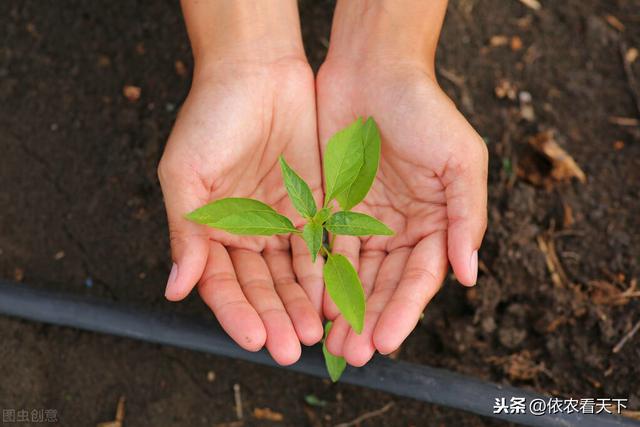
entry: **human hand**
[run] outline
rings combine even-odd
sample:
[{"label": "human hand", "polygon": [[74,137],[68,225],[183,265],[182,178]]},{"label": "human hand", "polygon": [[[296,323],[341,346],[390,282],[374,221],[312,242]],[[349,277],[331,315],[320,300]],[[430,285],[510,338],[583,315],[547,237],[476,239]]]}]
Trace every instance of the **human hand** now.
[{"label": "human hand", "polygon": [[[487,150],[483,141],[436,83],[432,62],[422,56],[417,59],[384,45],[368,46],[360,56],[344,49],[341,43],[353,45],[363,41],[351,33],[348,44],[341,36],[340,26],[343,22],[339,3],[328,57],[317,78],[319,140],[325,144],[334,133],[357,118],[372,116],[377,122],[382,136],[382,147],[379,171],[369,194],[356,210],[378,218],[397,233],[392,237],[359,238],[337,235],[333,249],[347,256],[359,272],[367,300],[364,330],[359,335],[352,331],[327,294],[324,299],[324,314],[329,319],[336,319],[326,342],[328,350],[335,355],[342,355],[350,365],[363,366],[378,351],[385,355],[397,349],[415,326],[424,308],[440,288],[450,262],[459,281],[467,286],[475,284],[477,273],[477,254],[486,226],[486,210]],[[370,10],[353,15],[366,17]],[[398,56],[387,56],[391,50]],[[357,28],[358,24],[344,27]]]},{"label": "human hand", "polygon": [[[311,346],[322,338],[323,330],[319,314],[322,296],[322,266],[311,264],[309,252],[299,236],[249,237],[235,236],[190,222],[184,218],[185,214],[213,200],[228,197],[246,197],[261,200],[296,222],[301,220],[290,202],[282,183],[278,157],[282,154],[310,185],[318,202],[322,195],[319,153],[317,143],[313,74],[303,55],[279,53],[276,58],[238,58],[210,61],[197,59],[192,88],[180,112],[170,136],[158,170],[167,210],[174,264],[167,284],[166,297],[174,301],[184,299],[198,282],[199,295],[211,309],[227,333],[246,350],[256,351],[265,346],[280,365],[294,363],[301,354],[300,342]],[[198,46],[194,46],[194,54],[198,54]]]}]

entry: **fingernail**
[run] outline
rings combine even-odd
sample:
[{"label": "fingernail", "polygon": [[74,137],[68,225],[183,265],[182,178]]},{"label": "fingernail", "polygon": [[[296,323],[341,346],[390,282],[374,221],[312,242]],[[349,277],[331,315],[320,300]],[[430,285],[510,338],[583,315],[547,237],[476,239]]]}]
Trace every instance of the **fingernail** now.
[{"label": "fingernail", "polygon": [[478,271],[478,252],[476,249],[472,254],[470,258],[470,270],[473,278],[472,283],[473,281],[473,285],[475,285],[477,281]]},{"label": "fingernail", "polygon": [[173,263],[172,268],[170,274],[168,278],[167,284],[165,292],[165,297],[167,297],[170,293],[171,289],[173,286],[177,277],[178,269],[177,263]]}]

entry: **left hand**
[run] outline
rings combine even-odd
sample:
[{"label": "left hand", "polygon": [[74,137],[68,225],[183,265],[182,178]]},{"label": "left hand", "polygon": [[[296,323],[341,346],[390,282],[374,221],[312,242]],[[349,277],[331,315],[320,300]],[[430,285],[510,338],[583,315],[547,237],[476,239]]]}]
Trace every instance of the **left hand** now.
[{"label": "left hand", "polygon": [[367,299],[364,331],[359,335],[352,330],[325,293],[324,315],[335,322],[326,344],[331,353],[344,356],[350,365],[362,366],[378,351],[385,355],[396,350],[416,325],[426,305],[438,291],[444,279],[450,262],[459,281],[466,285],[474,285],[477,277],[478,251],[486,226],[487,181],[488,153],[484,142],[438,85],[430,68],[418,62],[383,62],[378,59],[372,62],[356,64],[342,60],[328,60],[322,67],[317,79],[319,137],[322,145],[336,132],[360,117],[373,117],[379,125],[382,139],[380,167],[370,193],[356,209],[380,219],[395,231],[395,236],[358,238],[343,236],[336,237],[334,251],[346,255],[359,272]]}]

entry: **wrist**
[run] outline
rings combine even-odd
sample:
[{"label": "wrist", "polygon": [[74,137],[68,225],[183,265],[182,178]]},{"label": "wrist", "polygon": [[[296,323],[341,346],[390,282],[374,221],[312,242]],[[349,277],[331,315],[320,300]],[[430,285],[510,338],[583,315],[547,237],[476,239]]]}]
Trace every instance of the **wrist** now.
[{"label": "wrist", "polygon": [[448,0],[339,0],[335,11],[332,29],[330,46],[326,62],[350,63],[359,68],[364,66],[379,65],[410,64],[419,66],[431,74],[435,74],[434,68],[436,48]]},{"label": "wrist", "polygon": [[268,2],[247,0],[214,0],[203,2],[198,2],[191,0],[182,0],[182,5],[195,63],[195,74],[215,68],[217,64],[266,65],[290,60],[299,61],[306,61],[301,35],[296,0],[272,0]]}]

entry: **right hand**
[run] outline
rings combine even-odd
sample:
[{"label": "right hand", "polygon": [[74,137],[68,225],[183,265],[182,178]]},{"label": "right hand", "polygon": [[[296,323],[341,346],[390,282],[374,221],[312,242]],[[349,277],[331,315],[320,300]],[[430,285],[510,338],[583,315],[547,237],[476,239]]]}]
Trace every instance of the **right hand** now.
[{"label": "right hand", "polygon": [[218,63],[212,68],[202,68],[195,74],[192,88],[180,112],[170,136],[158,170],[168,216],[173,264],[165,295],[172,302],[185,298],[196,284],[203,300],[211,309],[226,332],[243,348],[255,352],[265,345],[275,360],[282,365],[294,363],[301,354],[300,342],[310,346],[322,339],[323,331],[320,315],[323,287],[321,261],[313,264],[305,244],[299,236],[239,237],[190,222],[184,218],[185,214],[213,200],[228,197],[254,198],[268,204],[299,226],[301,220],[289,200],[282,181],[278,158],[282,154],[290,165],[308,182],[318,203],[322,198],[321,173],[317,141],[313,74],[305,60],[297,58],[284,58],[268,64],[236,63]]}]

